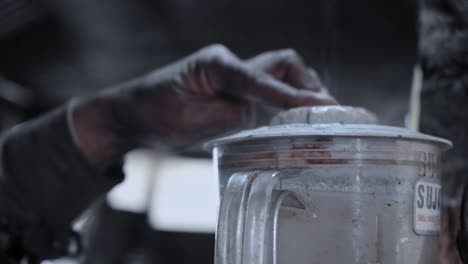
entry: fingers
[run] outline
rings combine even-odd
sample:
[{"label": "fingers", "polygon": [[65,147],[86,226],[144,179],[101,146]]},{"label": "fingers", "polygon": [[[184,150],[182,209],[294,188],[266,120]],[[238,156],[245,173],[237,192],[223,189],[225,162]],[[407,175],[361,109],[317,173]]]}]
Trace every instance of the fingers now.
[{"label": "fingers", "polygon": [[[281,65],[289,65],[284,73],[298,80],[294,80],[290,82],[304,85],[311,88],[319,85],[316,80],[318,76],[313,72],[308,70],[304,65],[301,58],[297,54],[291,50],[275,51],[265,53],[254,58],[246,62],[239,59],[225,47],[221,45],[212,45],[198,52],[196,57],[196,63],[191,63],[191,65],[203,65],[203,67],[192,67],[193,75],[197,77],[191,86],[195,87],[205,95],[209,95],[209,90],[224,95],[228,95],[244,101],[263,102],[283,108],[287,108],[308,105],[323,105],[336,104],[336,101],[326,93],[320,92],[316,92],[311,89],[298,89],[289,83],[284,82],[264,71],[265,68],[274,73],[278,76],[282,74]],[[201,89],[201,87],[212,87],[209,89]],[[291,70],[291,66],[297,68],[297,70]]]},{"label": "fingers", "polygon": [[[215,98],[191,98],[190,101],[187,101],[181,114],[182,115],[180,119],[187,130],[186,132],[198,138],[209,138],[236,129],[245,128],[249,127],[251,123],[255,122],[253,114],[254,110],[250,108],[251,104],[244,102],[224,100],[218,100]],[[203,130],[199,130],[202,126]]]},{"label": "fingers", "polygon": [[309,105],[327,105],[336,104],[336,101],[326,93],[320,92],[316,92],[309,90],[299,90],[287,84],[277,80],[266,73],[257,71],[256,72],[251,69],[241,69],[241,71],[236,77],[231,80],[228,93],[232,93],[240,98],[242,98],[258,102],[263,102],[283,108],[288,108]]},{"label": "fingers", "polygon": [[305,65],[301,57],[295,50],[291,49],[282,49],[284,50],[269,51],[258,55],[250,59],[246,60],[246,63],[257,69],[260,69],[266,71],[271,71],[270,74],[277,74],[284,73],[285,68],[282,66],[289,65],[305,68]]},{"label": "fingers", "polygon": [[294,49],[283,49],[285,50],[271,51],[259,55],[246,61],[249,67],[267,72],[275,78],[292,86],[298,89],[306,89],[314,91],[319,91],[325,89],[316,72],[311,69],[308,69],[304,63],[300,55]]},{"label": "fingers", "polygon": [[304,79],[305,86],[309,88],[310,90],[318,92],[323,92],[328,94],[328,90],[327,88],[322,82],[319,76],[315,70],[309,67],[306,72]]}]

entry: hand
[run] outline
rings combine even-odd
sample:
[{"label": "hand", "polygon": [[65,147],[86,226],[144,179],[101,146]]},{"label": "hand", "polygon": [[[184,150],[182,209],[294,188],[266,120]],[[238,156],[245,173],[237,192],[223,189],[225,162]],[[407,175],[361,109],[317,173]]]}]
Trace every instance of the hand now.
[{"label": "hand", "polygon": [[78,144],[90,161],[107,160],[133,147],[147,143],[151,139],[173,148],[187,146],[222,134],[235,129],[251,127],[261,105],[269,105],[282,108],[288,108],[307,105],[321,105],[336,104],[335,100],[330,96],[314,71],[306,67],[299,56],[293,50],[283,50],[264,53],[249,60],[243,61],[221,45],[214,45],[200,50],[188,57],[150,74],[119,87],[113,88],[95,97],[75,105],[72,118]]}]

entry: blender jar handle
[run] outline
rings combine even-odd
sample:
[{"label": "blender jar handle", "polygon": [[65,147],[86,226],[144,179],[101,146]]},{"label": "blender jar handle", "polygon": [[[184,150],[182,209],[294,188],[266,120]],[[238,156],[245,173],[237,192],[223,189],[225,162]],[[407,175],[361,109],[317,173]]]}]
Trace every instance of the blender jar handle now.
[{"label": "blender jar handle", "polygon": [[258,172],[253,172],[242,172],[233,174],[229,179],[221,201],[216,236],[215,259],[216,264],[242,264],[242,252],[244,225],[245,212],[251,184]]},{"label": "blender jar handle", "polygon": [[221,202],[216,238],[215,255],[215,264],[264,264],[276,263],[276,234],[275,229],[280,209],[282,205],[303,209],[306,209],[295,194],[289,191],[273,191],[280,178],[298,174],[290,171],[282,170],[284,171],[256,171],[235,173],[230,177],[224,192]]},{"label": "blender jar handle", "polygon": [[275,186],[278,184],[280,179],[298,175],[298,172],[294,170],[284,170],[280,171],[262,171],[255,177],[250,190],[247,207],[245,215],[244,232],[242,259],[242,264],[265,264],[276,263],[276,242],[277,244],[276,229],[277,221],[280,209],[282,204],[298,208],[305,209],[305,207],[298,197],[293,192],[287,191],[274,191]]}]

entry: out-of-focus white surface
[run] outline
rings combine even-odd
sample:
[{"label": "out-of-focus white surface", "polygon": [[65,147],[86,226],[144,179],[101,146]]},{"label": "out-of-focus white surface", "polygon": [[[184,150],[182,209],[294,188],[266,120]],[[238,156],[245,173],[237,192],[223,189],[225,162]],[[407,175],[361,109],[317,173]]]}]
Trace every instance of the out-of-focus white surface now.
[{"label": "out-of-focus white surface", "polygon": [[63,259],[51,260],[46,260],[41,262],[41,264],[78,264],[78,261],[74,259],[70,259],[64,258]]},{"label": "out-of-focus white surface", "polygon": [[149,219],[150,223],[155,229],[162,230],[193,232],[201,232],[214,233],[217,219],[217,210],[219,202],[218,186],[217,181],[214,176],[213,166],[211,160],[205,159],[191,159],[169,158],[164,160],[155,170],[156,177],[154,179],[152,197],[149,210]]},{"label": "out-of-focus white surface", "polygon": [[191,232],[214,233],[216,225],[219,197],[217,181],[214,175],[213,165],[211,159],[193,159],[174,157],[168,157],[148,151],[135,151],[127,156],[124,170],[126,175],[125,181],[117,186],[109,192],[107,198],[110,205],[115,209],[133,212],[148,212],[148,220],[151,226],[158,230],[185,232]]},{"label": "out-of-focus white surface", "polygon": [[147,210],[149,197],[151,194],[151,188],[154,175],[154,169],[158,160],[158,155],[151,151],[143,150],[139,150],[131,153],[126,156],[124,168],[125,176],[126,174],[124,181],[120,184],[114,187],[107,195],[107,199],[110,206],[114,209],[139,213],[145,212]]}]

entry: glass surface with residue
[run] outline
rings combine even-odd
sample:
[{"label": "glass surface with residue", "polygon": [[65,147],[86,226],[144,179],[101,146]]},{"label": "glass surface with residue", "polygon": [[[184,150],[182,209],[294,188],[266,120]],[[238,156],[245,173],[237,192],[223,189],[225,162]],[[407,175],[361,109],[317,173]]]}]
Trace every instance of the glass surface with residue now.
[{"label": "glass surface with residue", "polygon": [[440,206],[440,189],[439,166],[441,150],[447,147],[444,143],[411,138],[378,136],[310,135],[292,133],[286,136],[258,138],[247,137],[243,140],[227,141],[215,145],[213,151],[222,197],[216,247],[216,264],[250,263],[282,263],[347,263],[352,264],[373,263],[398,264],[405,263],[426,264],[437,263],[438,237],[437,238]]}]

